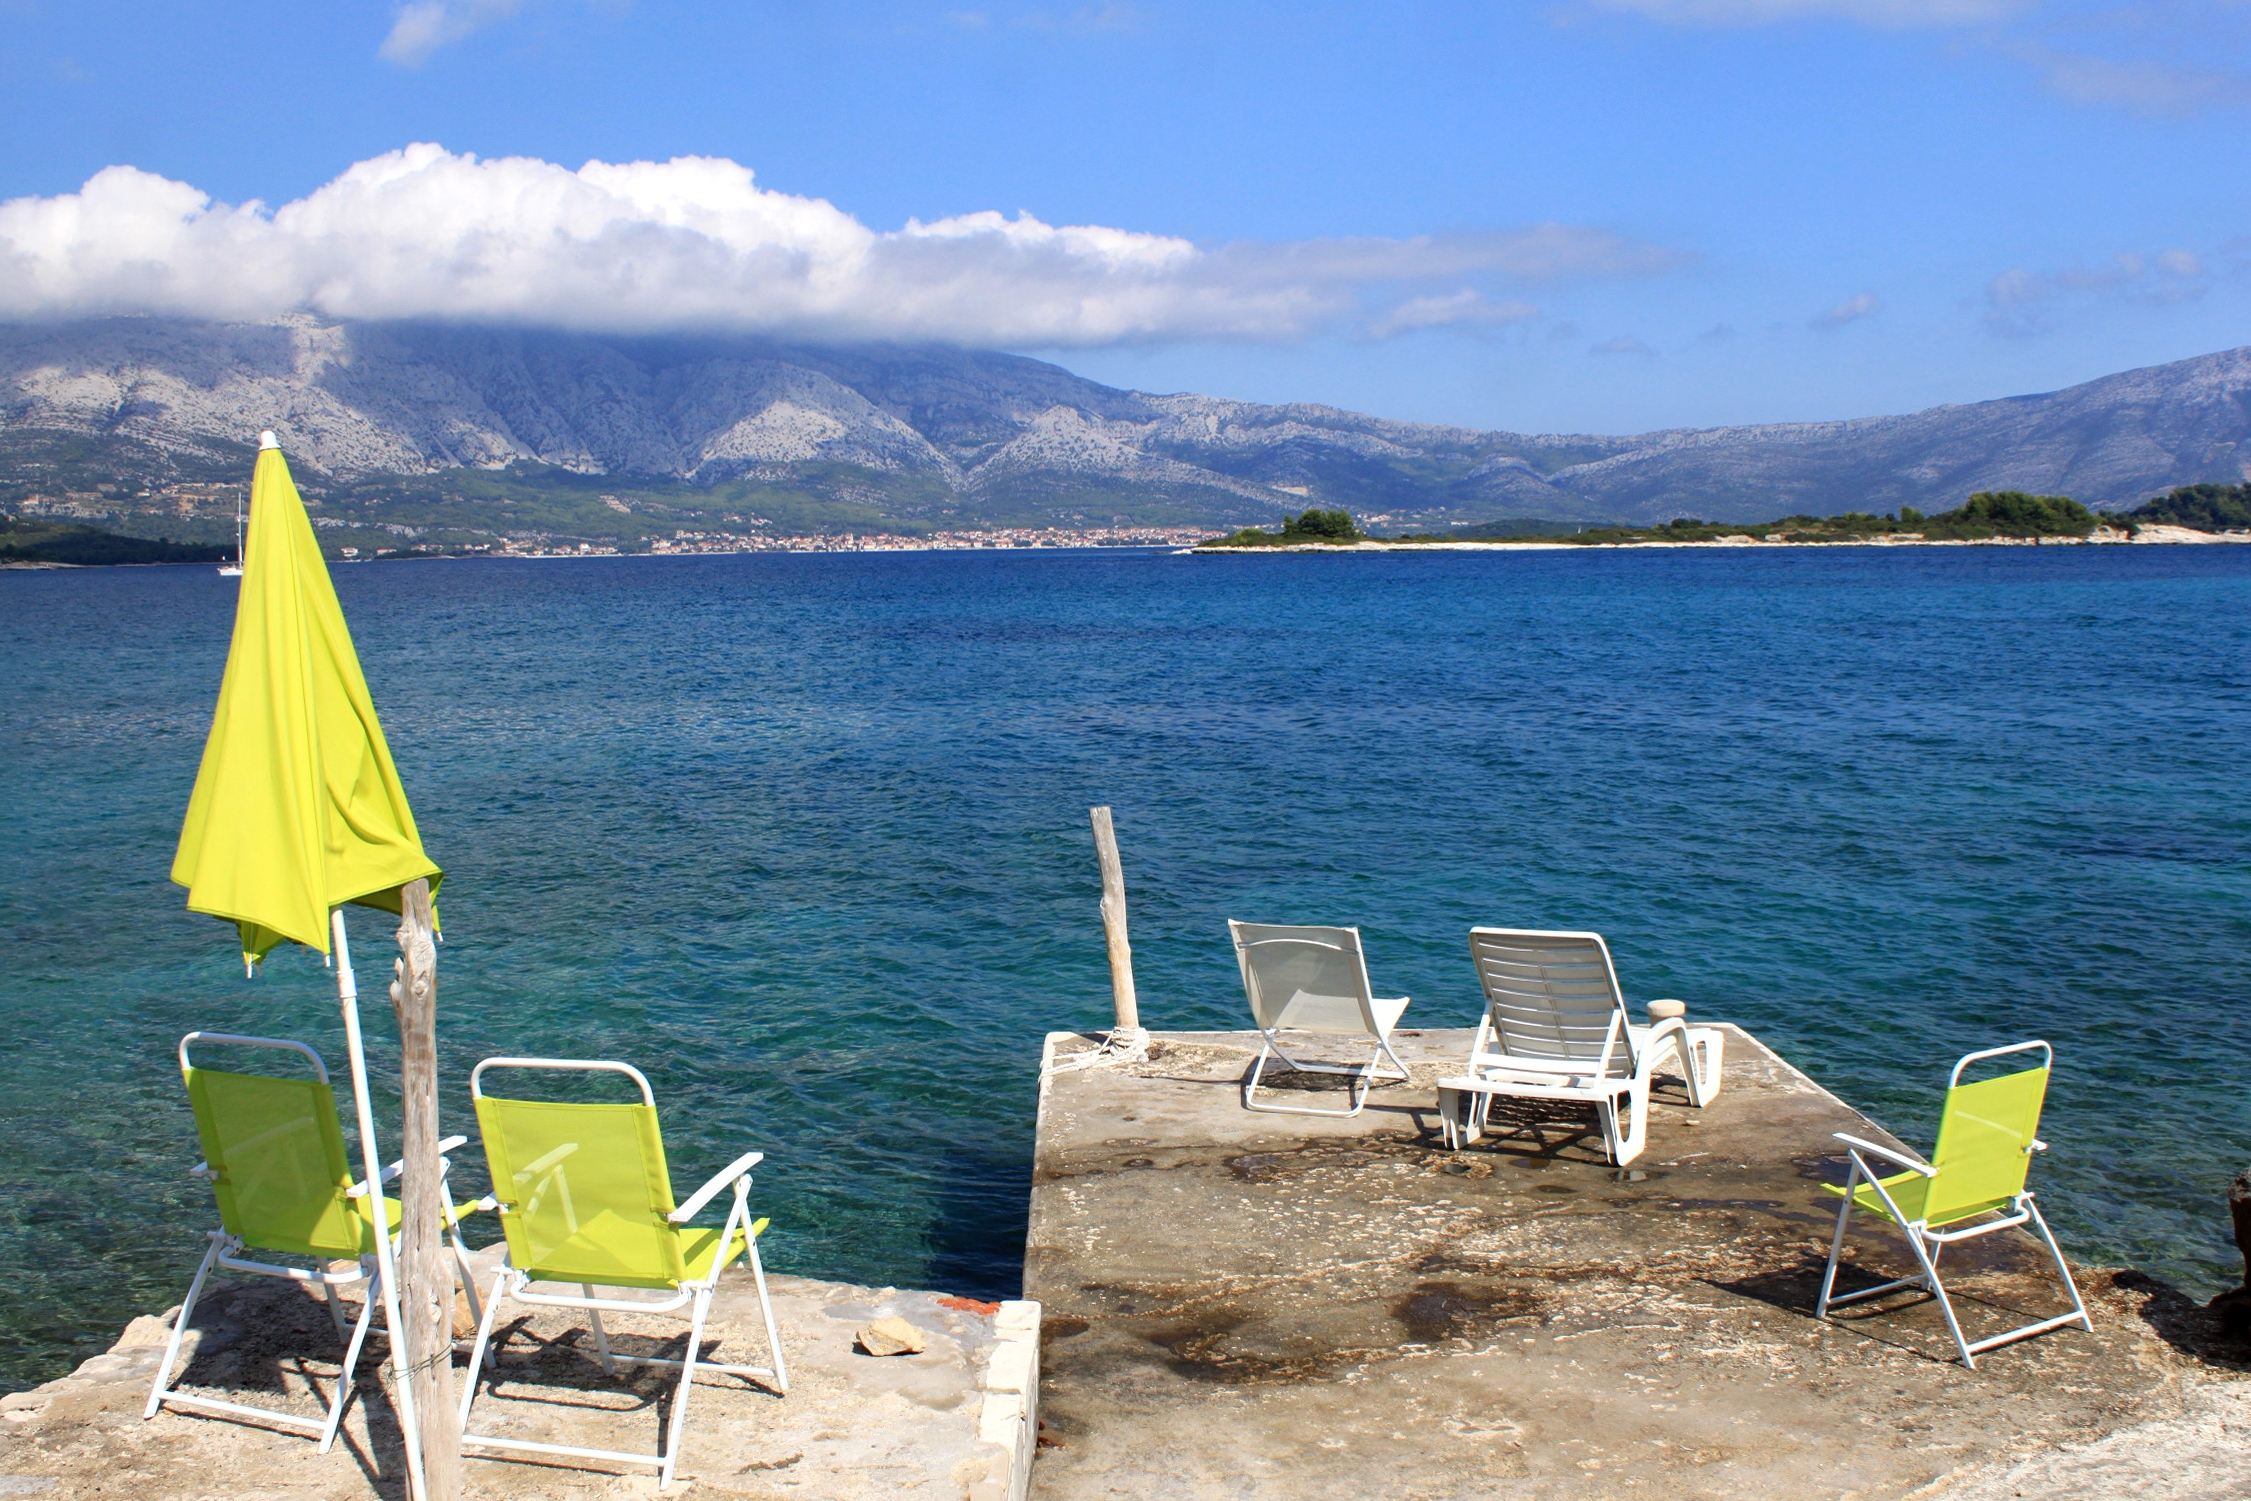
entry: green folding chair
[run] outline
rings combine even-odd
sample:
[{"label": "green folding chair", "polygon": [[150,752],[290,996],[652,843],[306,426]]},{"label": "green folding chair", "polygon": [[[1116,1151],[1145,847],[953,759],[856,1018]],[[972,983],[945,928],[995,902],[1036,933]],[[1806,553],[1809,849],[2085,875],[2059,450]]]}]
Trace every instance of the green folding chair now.
[{"label": "green folding chair", "polygon": [[[1830,1309],[1913,1286],[1930,1292],[1938,1302],[1966,1367],[1975,1369],[1975,1354],[2075,1322],[2091,1332],[2093,1326],[2054,1236],[2025,1186],[2032,1154],[2048,1149],[2036,1136],[2053,1058],[2050,1044],[2038,1040],[1965,1054],[1953,1068],[1931,1165],[1884,1146],[1839,1132],[1835,1138],[1847,1145],[1852,1164],[1845,1186],[1823,1185],[1843,1199],[1815,1314],[1827,1319]],[[2026,1224],[2045,1242],[2074,1310],[1972,1343],[1965,1337],[1936,1267],[1946,1245]],[[1856,1207],[1880,1215],[1902,1229],[1920,1269],[1916,1274],[1840,1296],[1832,1293],[1850,1214]],[[2043,1055],[2042,1065],[1964,1085],[1960,1081],[1965,1068],[1983,1060],[2036,1050]],[[1863,1152],[1907,1169],[1881,1177]]]},{"label": "green folding chair", "polygon": [[[316,1051],[302,1042],[215,1032],[191,1032],[180,1041],[178,1054],[205,1160],[190,1172],[211,1181],[221,1219],[181,1307],[143,1414],[146,1420],[168,1405],[218,1412],[317,1431],[323,1453],[331,1447],[354,1384],[354,1374],[381,1291],[375,1256],[376,1230],[366,1182],[353,1182],[326,1066]],[[346,1354],[324,1417],[317,1419],[173,1390],[169,1382],[204,1284],[214,1269],[289,1280],[320,1287]],[[311,1064],[313,1079],[229,1072],[194,1066],[189,1051],[195,1044],[227,1044],[299,1053]],[[337,1287],[364,1284],[360,1314],[347,1335]],[[311,1270],[244,1258],[244,1250],[313,1259]],[[472,1301],[476,1296],[464,1248],[455,1229],[453,1248]],[[386,1197],[387,1219],[395,1239],[400,1207]],[[465,1142],[458,1135],[440,1143],[441,1153]],[[387,1183],[399,1175],[395,1162],[382,1175]]]},{"label": "green folding chair", "polygon": [[[460,1412],[463,1445],[656,1466],[661,1488],[671,1484],[679,1456],[692,1380],[698,1371],[717,1371],[763,1382],[786,1394],[787,1377],[756,1241],[768,1221],[748,1221],[749,1170],[764,1158],[761,1152],[744,1153],[676,1207],[650,1084],[636,1068],[617,1062],[502,1057],[485,1059],[473,1069],[471,1085],[494,1190],[478,1207],[498,1209],[509,1249],[485,1302]],[[601,1312],[662,1313],[690,1307],[684,1360],[626,1357],[626,1364],[678,1368],[680,1375],[663,1447],[653,1454],[543,1443],[473,1432],[468,1421],[500,1307],[508,1303],[588,1311],[603,1369],[614,1376],[620,1359],[610,1347]],[[722,1270],[740,1256],[755,1276],[772,1368],[697,1362],[705,1321]],[[573,1103],[499,1098],[482,1091],[483,1076],[495,1068],[623,1074],[639,1086],[640,1104]],[[721,1229],[692,1227],[689,1221],[731,1183],[734,1199]],[[596,1289],[645,1289],[658,1296],[641,1299],[599,1296]],[[579,1295],[533,1290],[534,1284],[577,1284]]]}]

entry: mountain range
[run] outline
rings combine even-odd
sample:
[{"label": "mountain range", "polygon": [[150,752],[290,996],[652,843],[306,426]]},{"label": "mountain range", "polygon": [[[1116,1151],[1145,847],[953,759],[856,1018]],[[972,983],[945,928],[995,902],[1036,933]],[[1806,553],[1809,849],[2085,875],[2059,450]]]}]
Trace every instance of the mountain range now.
[{"label": "mountain range", "polygon": [[348,323],[302,315],[253,324],[139,317],[0,326],[0,499],[106,476],[116,491],[240,475],[259,429],[276,428],[301,478],[359,488],[423,476],[419,493],[475,504],[429,479],[502,472],[523,486],[654,485],[677,497],[723,494],[729,507],[803,516],[810,524],[917,525],[1270,522],[1284,511],[1322,504],[1417,527],[1531,517],[1558,521],[1761,520],[1786,514],[1950,508],[1975,489],[2024,489],[2122,509],[2179,484],[2251,478],[2251,347],[2110,376],[2056,392],[1842,421],[1659,431],[1629,436],[1526,434],[1397,421],[1310,404],[1274,405],[1113,389],[1028,357],[936,347],[820,347],[733,337],[626,337],[408,323]]}]

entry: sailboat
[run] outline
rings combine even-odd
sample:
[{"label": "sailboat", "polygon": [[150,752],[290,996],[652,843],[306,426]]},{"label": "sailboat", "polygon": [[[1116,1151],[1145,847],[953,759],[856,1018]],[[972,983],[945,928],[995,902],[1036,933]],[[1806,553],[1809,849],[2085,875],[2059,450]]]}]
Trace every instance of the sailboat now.
[{"label": "sailboat", "polygon": [[236,559],[231,563],[222,563],[217,570],[220,576],[239,578],[243,575],[244,532],[243,491],[238,486],[237,497],[237,518],[238,540]]}]

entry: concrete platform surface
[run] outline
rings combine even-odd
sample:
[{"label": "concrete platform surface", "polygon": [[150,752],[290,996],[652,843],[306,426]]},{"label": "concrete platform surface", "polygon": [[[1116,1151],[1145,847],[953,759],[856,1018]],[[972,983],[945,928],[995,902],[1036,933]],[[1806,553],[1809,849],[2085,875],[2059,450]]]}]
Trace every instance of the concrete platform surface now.
[{"label": "concrete platform surface", "polygon": [[[1004,1306],[942,1296],[775,1276],[771,1285],[792,1385],[786,1397],[732,1376],[695,1384],[675,1495],[818,1501],[892,1497],[926,1501],[1005,1501],[1020,1489],[1031,1438],[992,1420],[1016,1397],[992,1391],[996,1351],[1014,1339],[1031,1355],[1032,1327],[1011,1332]],[[404,1498],[403,1458],[394,1411],[382,1387],[364,1387],[348,1409],[342,1439],[326,1456],[295,1432],[169,1409],[146,1423],[140,1418],[166,1330],[160,1318],[138,1319],[113,1352],[36,1391],[0,1397],[0,1497],[41,1495],[159,1501]],[[479,1395],[473,1424],[511,1437],[626,1450],[657,1449],[677,1372],[602,1373],[584,1315],[551,1310],[512,1324],[500,1382]],[[313,1415],[332,1388],[341,1354],[323,1307],[292,1284],[254,1279],[201,1300],[183,1385],[204,1395]],[[587,1501],[655,1494],[655,1472],[586,1461],[468,1458],[463,1469],[469,1496]],[[712,1357],[746,1365],[767,1363],[755,1292],[740,1270],[729,1272],[714,1305]],[[687,1328],[679,1317],[605,1316],[616,1352],[678,1356]],[[855,1331],[882,1316],[899,1315],[924,1333],[926,1352],[877,1358],[855,1350]]]},{"label": "concrete platform surface", "polygon": [[[1590,1115],[1527,1112],[1459,1155],[1438,1142],[1433,1081],[1467,1056],[1468,1032],[1395,1034],[1415,1081],[1378,1092],[1352,1120],[1244,1112],[1238,1098],[1255,1034],[1159,1034],[1147,1064],[1044,1075],[1025,1287],[1046,1309],[1041,1441],[1032,1494],[1047,1501],[1170,1498],[1754,1497],[2135,1496],[2179,1499],[2251,1494],[2242,1349],[2221,1346],[2215,1319],[2163,1284],[2131,1273],[2082,1270],[2096,1332],[2061,1331],[1991,1352],[1964,1370],[1929,1300],[1894,1298],[1838,1324],[1810,1316],[1837,1203],[1819,1184],[1844,1177],[1832,1131],[1889,1137],[1750,1036],[1729,1028],[1724,1093],[1700,1112],[1672,1085],[1653,1111],[1648,1152],[1624,1172],[1608,1167]],[[2062,1311],[2053,1269],[2031,1243],[2008,1231],[1946,1253],[1970,1337]],[[1847,1286],[1867,1286],[1903,1271],[1904,1247],[1869,1226],[1854,1237]],[[1337,1105],[1337,1082],[1301,1074],[1305,1103]],[[1055,1033],[1049,1056],[1086,1049],[1090,1039]]]}]

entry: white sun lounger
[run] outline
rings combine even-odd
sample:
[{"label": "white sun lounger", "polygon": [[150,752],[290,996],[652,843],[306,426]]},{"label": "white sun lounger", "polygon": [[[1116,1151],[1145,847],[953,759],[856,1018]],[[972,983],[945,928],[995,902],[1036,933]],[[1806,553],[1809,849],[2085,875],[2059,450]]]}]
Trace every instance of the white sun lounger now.
[{"label": "white sun lounger", "polygon": [[[1378,1073],[1378,1061],[1387,1059],[1400,1082],[1409,1076],[1387,1041],[1409,1003],[1406,997],[1387,999],[1373,997],[1357,928],[1265,925],[1229,921],[1252,1016],[1263,1036],[1262,1048],[1241,1090],[1244,1109],[1325,1116],[1357,1116]],[[1257,1103],[1254,1097],[1269,1055],[1279,1058],[1292,1070],[1350,1075],[1349,1108],[1336,1110]],[[1279,1034],[1284,1032],[1367,1038],[1373,1045],[1368,1061],[1359,1065],[1301,1061],[1282,1050]]]},{"label": "white sun lounger", "polygon": [[1465,1074],[1439,1080],[1439,1105],[1447,1146],[1455,1151],[1481,1137],[1495,1096],[1591,1103],[1597,1108],[1611,1162],[1622,1167],[1644,1151],[1649,1091],[1659,1064],[1673,1061],[1685,1077],[1691,1103],[1701,1108],[1717,1095],[1721,1085],[1723,1034],[1714,1028],[1689,1027],[1676,1016],[1645,1027],[1630,1022],[1605,941],[1596,933],[1473,928],[1469,944],[1487,1004]]}]

